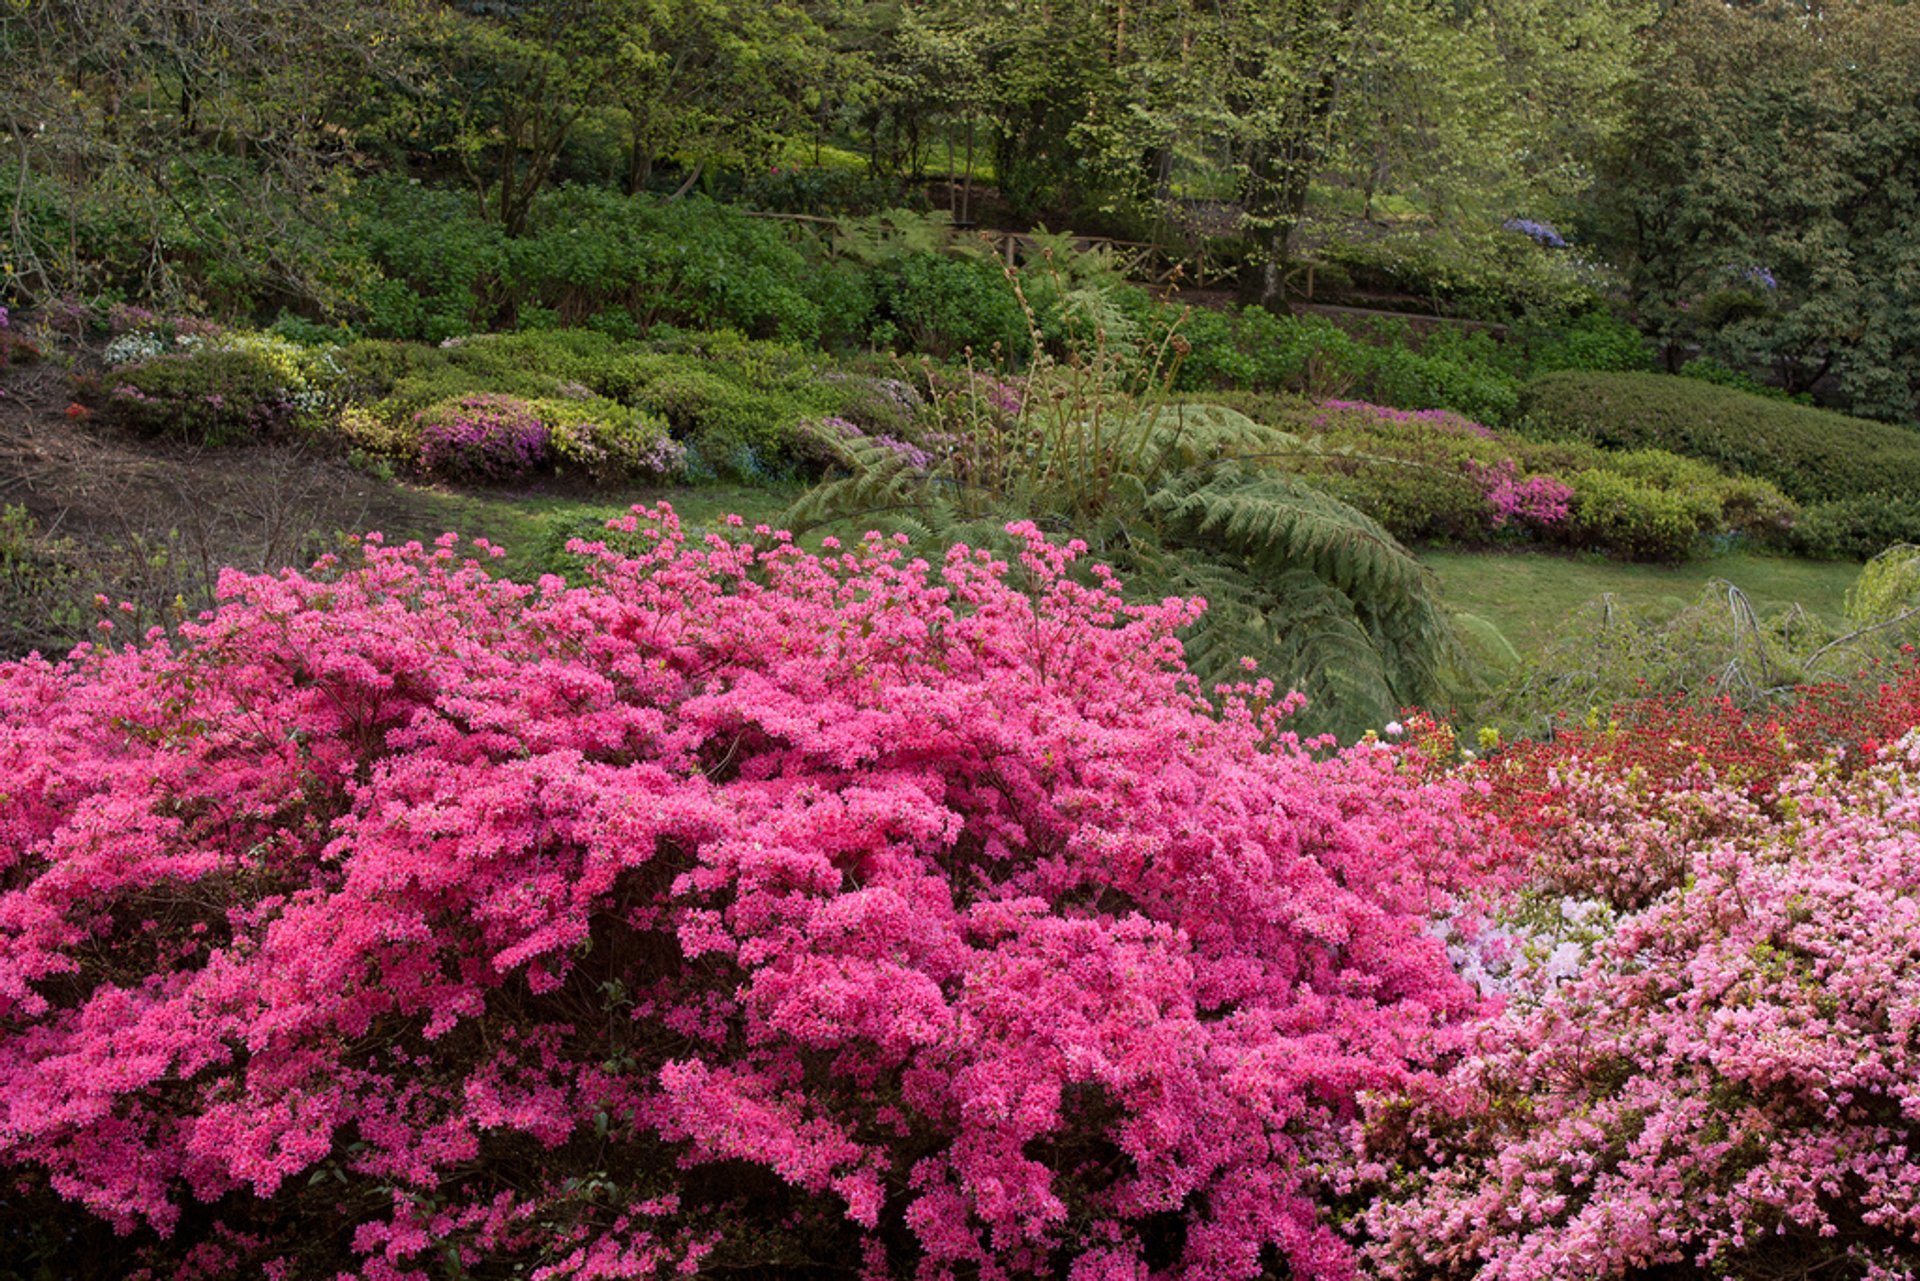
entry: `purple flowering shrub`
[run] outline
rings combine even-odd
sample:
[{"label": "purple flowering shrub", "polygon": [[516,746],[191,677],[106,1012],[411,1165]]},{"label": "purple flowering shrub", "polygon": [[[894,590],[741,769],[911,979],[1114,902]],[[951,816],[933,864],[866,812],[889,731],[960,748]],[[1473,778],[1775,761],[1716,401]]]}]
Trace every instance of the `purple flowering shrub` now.
[{"label": "purple flowering shrub", "polygon": [[1533,240],[1544,248],[1559,249],[1568,248],[1568,243],[1552,224],[1536,220],[1521,218],[1510,218],[1503,225],[1503,229],[1524,235]]},{"label": "purple flowering shrub", "polygon": [[426,473],[460,479],[500,481],[523,477],[547,461],[552,432],[531,402],[507,395],[487,393],[454,398],[433,405],[415,415],[420,467]]},{"label": "purple flowering shrub", "polygon": [[1574,489],[1554,477],[1538,474],[1522,477],[1513,459],[1506,459],[1491,466],[1469,459],[1468,470],[1479,483],[1491,513],[1491,527],[1499,529],[1515,523],[1544,528],[1560,525],[1567,518]]},{"label": "purple flowering shrub", "polygon": [[821,444],[828,454],[836,458],[848,459],[858,446],[869,445],[876,447],[895,458],[912,470],[922,472],[929,470],[935,461],[935,455],[919,445],[889,433],[871,434],[854,422],[838,416],[829,416],[803,426],[804,433]]}]

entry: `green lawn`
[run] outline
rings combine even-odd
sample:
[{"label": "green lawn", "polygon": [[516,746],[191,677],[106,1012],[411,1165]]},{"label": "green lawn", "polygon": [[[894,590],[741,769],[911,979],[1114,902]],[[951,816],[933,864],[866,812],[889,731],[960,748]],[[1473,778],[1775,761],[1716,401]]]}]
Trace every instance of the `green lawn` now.
[{"label": "green lawn", "polygon": [[1694,600],[1711,580],[1724,579],[1743,589],[1762,614],[1796,603],[1815,614],[1837,621],[1859,565],[1849,562],[1821,562],[1737,553],[1672,567],[1540,554],[1424,551],[1419,558],[1438,575],[1445,599],[1454,609],[1488,619],[1522,653],[1538,649],[1574,608],[1610,592],[1629,606],[1645,611],[1674,610]]}]

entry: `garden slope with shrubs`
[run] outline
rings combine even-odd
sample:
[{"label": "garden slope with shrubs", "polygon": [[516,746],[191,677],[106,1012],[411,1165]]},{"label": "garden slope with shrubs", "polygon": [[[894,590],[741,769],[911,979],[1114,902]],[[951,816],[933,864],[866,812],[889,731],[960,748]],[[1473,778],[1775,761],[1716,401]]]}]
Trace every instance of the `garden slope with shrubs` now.
[{"label": "garden slope with shrubs", "polygon": [[1556,372],[1527,384],[1518,409],[1534,433],[1621,449],[1659,448],[1707,461],[1730,471],[1765,479],[1808,508],[1796,543],[1809,554],[1871,556],[1891,543],[1920,537],[1920,432],[1760,396],[1691,379],[1640,373]]}]

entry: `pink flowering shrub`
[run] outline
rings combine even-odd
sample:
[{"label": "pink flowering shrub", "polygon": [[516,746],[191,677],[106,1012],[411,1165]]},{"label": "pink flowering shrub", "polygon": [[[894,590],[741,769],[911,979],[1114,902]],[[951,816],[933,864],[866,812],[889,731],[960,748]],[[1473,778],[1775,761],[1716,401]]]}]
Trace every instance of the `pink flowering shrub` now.
[{"label": "pink flowering shrub", "polygon": [[1344,421],[1360,418],[1382,425],[1397,425],[1414,428],[1418,431],[1436,431],[1494,439],[1497,435],[1492,429],[1461,414],[1446,409],[1429,409],[1407,410],[1360,401],[1329,399],[1318,402],[1322,413],[1314,420],[1317,425],[1338,427]]},{"label": "pink flowering shrub", "polygon": [[1365,1217],[1378,1274],[1389,1279],[1468,1277],[1497,1281],[1665,1277],[1668,1267],[1742,1277],[1912,1278],[1920,1274],[1920,785],[1920,734],[1849,775],[1809,763],[1793,767],[1761,797],[1768,821],[1747,785],[1716,785],[1698,771],[1682,787],[1647,791],[1633,772],[1587,768],[1562,779],[1567,817],[1545,843],[1545,891],[1587,894],[1620,910],[1564,978],[1544,967],[1522,982],[1508,1011],[1480,1029],[1473,1051],[1445,1080],[1414,1080],[1402,1098],[1379,1098],[1371,1110],[1372,1175],[1389,1192]]},{"label": "pink flowering shrub", "polygon": [[[1018,570],[961,547],[933,568],[875,536],[859,551],[806,556],[776,534],[688,547],[665,508],[623,524],[630,557],[600,547],[588,585],[502,583],[453,551],[366,545],[360,562],[307,575],[222,577],[221,604],[183,637],[0,666],[0,1162],[13,1251],[92,1275],[420,1278],[459,1275],[610,1279],[720,1267],[924,1277],[1343,1277],[1353,1259],[1320,1208],[1364,1090],[1397,1090],[1454,1046],[1481,1000],[1454,975],[1429,924],[1488,856],[1458,785],[1371,745],[1319,760],[1292,744],[1267,686],[1243,684],[1217,712],[1182,671],[1177,634],[1198,604],[1124,605],[1110,576],[1068,577],[1078,546],[1052,547],[1029,525]],[[86,1230],[80,1207],[125,1236]]]},{"label": "pink flowering shrub", "polygon": [[531,472],[547,459],[551,432],[533,404],[505,394],[483,393],[441,401],[415,415],[420,467],[428,473],[478,480],[511,480]]},{"label": "pink flowering shrub", "polygon": [[1566,520],[1574,493],[1572,488],[1552,476],[1533,474],[1522,478],[1514,461],[1508,458],[1491,465],[1468,459],[1467,469],[1480,486],[1491,513],[1490,524],[1495,529],[1517,524],[1543,528],[1559,525]]}]

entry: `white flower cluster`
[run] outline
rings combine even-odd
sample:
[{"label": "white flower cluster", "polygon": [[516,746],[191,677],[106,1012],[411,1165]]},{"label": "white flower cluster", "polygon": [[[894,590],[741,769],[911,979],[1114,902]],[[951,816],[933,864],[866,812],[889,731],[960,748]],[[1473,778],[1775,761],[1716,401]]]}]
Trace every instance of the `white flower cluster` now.
[{"label": "white flower cluster", "polygon": [[167,350],[167,345],[163,339],[152,333],[131,332],[119,336],[109,343],[104,352],[104,360],[110,367],[136,363],[158,356]]}]

